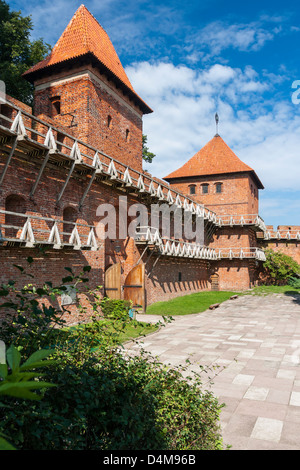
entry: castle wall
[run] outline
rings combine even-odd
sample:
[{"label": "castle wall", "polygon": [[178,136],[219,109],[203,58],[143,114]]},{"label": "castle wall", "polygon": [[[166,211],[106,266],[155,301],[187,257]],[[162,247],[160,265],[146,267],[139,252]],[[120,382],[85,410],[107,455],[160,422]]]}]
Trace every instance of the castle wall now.
[{"label": "castle wall", "polygon": [[216,265],[216,271],[215,271],[219,278],[219,290],[240,291],[246,290],[255,286],[257,282],[258,270],[258,265],[255,261],[246,259],[242,260],[235,259],[230,261],[224,260],[220,260]]},{"label": "castle wall", "polygon": [[[61,221],[60,230],[66,230],[63,224],[66,211],[71,210],[72,219],[66,220],[97,227],[103,218],[96,214],[100,204],[111,204],[116,209],[116,234],[105,240],[101,238],[103,231],[96,230],[98,251],[91,251],[82,249],[76,250],[70,248],[52,249],[47,245],[42,253],[38,247],[24,248],[18,244],[14,246],[6,245],[0,247],[0,262],[3,267],[0,277],[0,282],[6,283],[11,279],[15,280],[19,287],[32,280],[25,277],[13,264],[21,266],[36,278],[32,281],[41,287],[46,281],[58,286],[67,274],[65,267],[72,268],[77,276],[85,265],[91,266],[91,272],[86,276],[90,279],[89,288],[94,289],[104,285],[104,275],[107,268],[116,263],[121,262],[121,285],[124,285],[126,277],[132,268],[141,260],[146,264],[146,306],[158,300],[167,300],[174,297],[210,288],[208,263],[200,260],[194,261],[190,259],[177,259],[162,256],[156,263],[157,255],[149,258],[151,250],[143,253],[144,247],[138,247],[131,237],[120,238],[119,223],[119,196],[125,197],[126,193],[100,181],[93,183],[80,210],[79,203],[88,185],[88,177],[75,171],[71,177],[59,202],[57,198],[65,183],[70,167],[58,166],[53,162],[47,164],[34,194],[31,198],[30,193],[34,185],[43,161],[38,155],[22,156],[15,155],[12,159],[2,184],[0,198],[0,209],[18,213]],[[25,219],[12,215],[7,220],[7,214],[0,214],[0,224],[23,227]],[[71,315],[66,316],[70,324],[86,320],[91,312],[86,312],[84,317],[79,317],[76,305],[70,307]],[[46,230],[45,240],[47,240],[52,225],[44,220],[39,221],[32,219],[33,230]],[[141,200],[127,194],[127,207]],[[2,236],[13,237],[11,232],[14,228],[5,228]],[[6,162],[4,158],[0,164],[0,175]],[[30,265],[25,261],[30,256],[35,261]],[[87,306],[87,299],[83,296],[81,300],[83,306]],[[60,307],[60,298],[54,304]],[[128,226],[131,220],[129,216],[127,220]]]},{"label": "castle wall", "polygon": [[166,301],[176,297],[185,295],[205,290],[210,290],[211,286],[210,274],[211,270],[209,262],[204,260],[199,260],[168,258],[161,258],[154,266],[155,259],[147,264],[146,269],[146,297],[147,305],[160,301]]}]

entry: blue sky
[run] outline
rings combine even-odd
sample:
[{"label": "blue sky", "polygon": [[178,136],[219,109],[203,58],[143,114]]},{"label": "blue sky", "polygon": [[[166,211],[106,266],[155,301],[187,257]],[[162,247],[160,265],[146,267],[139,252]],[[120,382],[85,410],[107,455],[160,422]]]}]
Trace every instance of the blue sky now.
[{"label": "blue sky", "polygon": [[[157,155],[152,164],[145,166],[154,176],[163,177],[184,163],[212,138],[215,133],[214,113],[218,111],[220,119],[219,133],[236,154],[246,163],[254,168],[266,188],[260,192],[260,214],[268,225],[300,224],[300,81],[300,37],[300,5],[296,0],[251,1],[190,0],[185,2],[174,0],[157,1],[135,0],[87,0],[83,3],[97,19],[107,32],[136,91],[155,112],[144,117],[144,132],[148,137],[148,146]],[[34,25],[33,38],[41,37],[53,46],[82,1],[52,0],[8,1],[12,9],[20,9],[24,15],[31,14]]]}]

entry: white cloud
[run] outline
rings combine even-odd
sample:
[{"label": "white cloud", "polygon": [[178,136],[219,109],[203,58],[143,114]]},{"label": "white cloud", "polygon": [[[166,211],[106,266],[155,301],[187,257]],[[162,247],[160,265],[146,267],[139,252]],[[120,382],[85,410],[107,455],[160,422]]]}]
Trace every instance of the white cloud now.
[{"label": "white cloud", "polygon": [[148,135],[149,148],[157,155],[152,164],[146,166],[154,175],[162,177],[181,166],[211,139],[215,133],[214,113],[218,111],[220,119],[219,132],[227,143],[243,161],[253,167],[267,189],[274,190],[299,191],[300,171],[300,106],[295,106],[292,101],[276,100],[272,93],[276,78],[272,83],[272,76],[266,78],[259,76],[253,68],[237,69],[218,64],[204,70],[194,70],[185,66],[177,67],[169,63],[139,63],[127,68],[126,70],[138,94],[154,109],[154,113],[144,117],[144,133]]},{"label": "white cloud", "polygon": [[[195,45],[202,50],[207,49],[206,58],[213,56],[218,56],[226,49],[231,48],[246,52],[247,51],[256,51],[262,48],[266,42],[273,40],[274,37],[281,32],[281,27],[275,26],[270,27],[265,23],[271,19],[264,18],[263,21],[259,20],[248,24],[228,24],[222,21],[215,21],[208,24],[191,37],[190,46],[193,50]],[[195,52],[190,55],[193,59]]]}]

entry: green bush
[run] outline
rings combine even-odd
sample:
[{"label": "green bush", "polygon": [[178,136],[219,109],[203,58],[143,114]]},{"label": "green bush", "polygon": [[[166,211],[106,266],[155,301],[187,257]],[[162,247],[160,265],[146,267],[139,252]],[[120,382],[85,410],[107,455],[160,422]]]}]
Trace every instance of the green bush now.
[{"label": "green bush", "polygon": [[300,265],[291,257],[279,251],[277,252],[268,248],[265,252],[266,260],[263,265],[264,270],[264,274],[272,284],[278,284],[287,283],[289,278],[296,276],[300,273]]},{"label": "green bush", "polygon": [[115,299],[105,298],[100,302],[102,312],[104,317],[106,318],[117,319],[128,319],[129,315],[129,312],[131,305],[130,301]]},{"label": "green bush", "polygon": [[[41,401],[25,401],[15,396],[4,396],[1,401],[5,407],[0,408],[0,433],[19,450],[212,450],[223,448],[219,425],[219,414],[222,406],[210,392],[204,389],[201,378],[202,368],[190,378],[186,377],[188,364],[177,368],[168,367],[143,350],[136,350],[134,357],[126,355],[116,343],[107,322],[96,321],[96,314],[91,324],[69,330],[66,335],[61,329],[61,313],[53,308],[48,317],[36,302],[40,291],[35,288],[17,290],[13,283],[1,288],[6,300],[1,308],[12,310],[11,324],[8,320],[3,331],[6,339],[14,340],[15,346],[20,349],[25,360],[37,345],[52,349],[52,358],[56,361],[43,371],[43,383],[56,384],[55,388],[46,390]],[[130,319],[123,302],[108,303],[110,310],[107,315],[120,311],[122,318],[111,322],[116,329],[122,329]],[[97,314],[101,301],[96,291],[94,298],[89,290],[92,311]],[[38,329],[30,318],[30,304],[33,308],[33,319],[39,314]],[[48,284],[49,292],[44,286],[44,291],[50,295],[54,288]],[[14,301],[9,300],[11,293],[15,295]],[[127,315],[123,320],[124,306]],[[115,335],[119,337],[120,331]]]},{"label": "green bush", "polygon": [[300,278],[298,277],[290,277],[288,280],[288,285],[289,285],[294,288],[299,289],[300,289]]},{"label": "green bush", "polygon": [[44,374],[44,380],[53,382],[58,386],[50,392],[46,392],[42,401],[30,403],[7,397],[5,401],[5,412],[0,421],[0,431],[20,449],[25,450],[184,450],[192,449],[213,450],[221,448],[221,438],[218,427],[219,413],[221,407],[211,393],[202,390],[201,384],[197,378],[194,382],[184,379],[180,369],[168,368],[144,354],[129,360],[114,352],[104,357],[95,356],[79,366],[70,358],[60,356],[61,365],[47,370]]},{"label": "green bush", "polygon": [[[45,361],[43,360],[52,354],[52,350],[41,350],[34,353],[21,365],[21,354],[13,344],[5,352],[5,345],[3,342],[3,356],[0,357],[0,397],[7,396],[21,398],[27,400],[41,400],[46,389],[56,386],[54,384],[39,380],[41,375],[39,372],[35,372],[35,369],[39,369],[53,365],[53,361],[49,360]],[[5,438],[4,434],[0,432],[0,450],[16,450]],[[0,403],[0,408],[6,406]],[[39,393],[35,393],[38,389]]]}]

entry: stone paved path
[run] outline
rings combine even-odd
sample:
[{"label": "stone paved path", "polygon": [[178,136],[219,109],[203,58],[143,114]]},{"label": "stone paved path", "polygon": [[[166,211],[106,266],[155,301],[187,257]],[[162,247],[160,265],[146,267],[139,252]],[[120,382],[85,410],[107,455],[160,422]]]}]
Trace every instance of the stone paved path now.
[{"label": "stone paved path", "polygon": [[[231,450],[300,450],[300,296],[276,294],[265,296],[242,296],[237,299],[224,302],[219,308],[190,316],[175,317],[175,321],[163,328],[159,332],[142,339],[142,347],[160,358],[164,363],[174,365],[183,364],[188,357],[191,361],[195,370],[196,364],[218,366],[216,375],[211,386],[214,393],[225,406],[221,414],[222,433],[225,444],[231,445]],[[147,316],[138,316],[139,319],[156,320]],[[135,349],[141,346],[136,344],[127,347]]]}]

